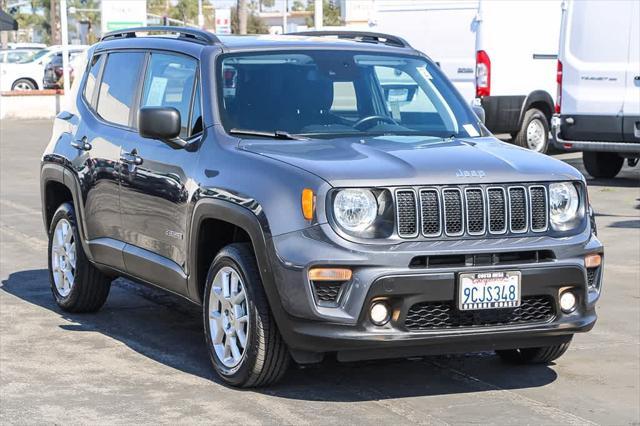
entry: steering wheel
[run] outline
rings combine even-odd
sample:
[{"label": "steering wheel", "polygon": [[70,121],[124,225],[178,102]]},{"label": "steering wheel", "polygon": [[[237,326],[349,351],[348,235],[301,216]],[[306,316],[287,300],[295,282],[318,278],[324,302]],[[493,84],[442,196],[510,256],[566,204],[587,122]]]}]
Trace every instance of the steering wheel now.
[{"label": "steering wheel", "polygon": [[[354,124],[353,127],[359,130],[363,130],[371,126],[369,123],[376,122],[386,122],[397,125],[400,124],[392,118],[388,116],[376,115],[372,115],[363,118]],[[368,124],[368,126],[364,126]]]}]

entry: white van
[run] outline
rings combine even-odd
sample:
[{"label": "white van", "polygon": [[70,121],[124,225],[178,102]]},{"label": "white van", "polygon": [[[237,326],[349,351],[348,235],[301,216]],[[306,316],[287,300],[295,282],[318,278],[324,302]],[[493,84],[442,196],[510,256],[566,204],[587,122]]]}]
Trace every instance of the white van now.
[{"label": "white van", "polygon": [[400,0],[375,0],[370,21],[371,30],[398,35],[404,38],[413,46],[435,60],[466,99],[482,105],[485,110],[485,124],[494,133],[510,133],[518,145],[540,152],[547,152],[550,122],[554,109],[556,63],[562,7],[560,0],[541,1],[507,0],[461,0],[457,1],[429,0],[404,1]]},{"label": "white van", "polygon": [[562,20],[559,55],[557,68],[558,90],[559,95],[553,122],[554,145],[560,149],[571,151],[583,151],[583,162],[588,173],[594,177],[615,177],[620,170],[626,157],[631,165],[637,164],[640,153],[640,1],[618,0],[595,1],[567,1]]}]

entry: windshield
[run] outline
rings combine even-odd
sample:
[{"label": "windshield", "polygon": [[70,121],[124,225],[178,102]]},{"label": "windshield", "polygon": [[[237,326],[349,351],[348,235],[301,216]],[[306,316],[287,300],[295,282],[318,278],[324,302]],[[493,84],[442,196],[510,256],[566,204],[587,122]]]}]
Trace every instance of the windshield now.
[{"label": "windshield", "polygon": [[36,61],[49,53],[49,50],[45,49],[43,49],[39,51],[34,55],[24,60],[20,61],[20,63],[32,62]]},{"label": "windshield", "polygon": [[348,135],[424,135],[440,137],[474,137],[483,134],[477,118],[437,67],[421,57],[357,52],[325,51],[296,51],[224,55],[218,64],[219,96],[222,123],[227,131],[238,130],[274,133],[278,132],[327,138]]}]

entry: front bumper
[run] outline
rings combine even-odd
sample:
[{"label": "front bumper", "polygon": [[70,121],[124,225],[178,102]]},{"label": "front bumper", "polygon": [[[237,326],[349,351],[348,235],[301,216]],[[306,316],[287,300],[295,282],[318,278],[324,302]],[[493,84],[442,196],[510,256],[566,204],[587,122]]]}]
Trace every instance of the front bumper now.
[{"label": "front bumper", "polygon": [[[303,362],[313,362],[320,353],[337,352],[340,359],[357,359],[551,345],[566,341],[573,333],[590,330],[596,321],[595,304],[600,295],[601,284],[596,291],[588,286],[584,258],[587,253],[603,253],[602,243],[588,229],[575,236],[558,239],[546,237],[484,239],[463,241],[410,242],[387,246],[365,246],[345,241],[336,236],[328,225],[319,226],[273,238],[272,270],[282,312],[276,316],[280,330],[296,359]],[[407,314],[414,304],[429,302],[455,302],[457,298],[458,275],[465,272],[508,271],[522,271],[521,297],[546,296],[554,306],[554,317],[548,321],[512,324],[460,326],[410,330],[405,323]],[[446,254],[483,255],[499,253],[516,253],[525,251],[553,252],[553,258],[533,262],[480,265],[469,264],[439,267],[409,267],[415,257]],[[353,271],[353,278],[342,290],[339,300],[332,307],[319,303],[307,275],[309,268],[316,266],[339,266],[349,266]],[[372,324],[367,314],[372,301],[383,298],[391,304],[394,314],[390,322],[381,328]],[[558,305],[559,292],[571,287],[578,299],[578,308],[570,314],[563,314]]]}]

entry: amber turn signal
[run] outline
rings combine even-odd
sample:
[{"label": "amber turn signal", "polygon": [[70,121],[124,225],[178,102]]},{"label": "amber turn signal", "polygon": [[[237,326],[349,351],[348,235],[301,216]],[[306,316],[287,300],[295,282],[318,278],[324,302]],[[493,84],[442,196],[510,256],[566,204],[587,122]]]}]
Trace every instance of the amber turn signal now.
[{"label": "amber turn signal", "polygon": [[302,208],[303,216],[306,220],[312,220],[313,218],[315,207],[315,195],[312,190],[307,188],[302,191],[301,204]]},{"label": "amber turn signal", "polygon": [[590,254],[586,256],[585,257],[585,267],[588,268],[594,268],[600,266],[602,261],[602,258],[600,254]]},{"label": "amber turn signal", "polygon": [[313,268],[309,270],[308,275],[310,281],[349,281],[352,277],[352,270],[345,268]]}]

